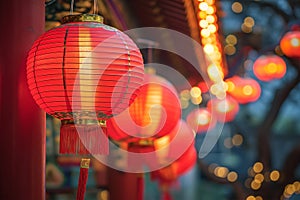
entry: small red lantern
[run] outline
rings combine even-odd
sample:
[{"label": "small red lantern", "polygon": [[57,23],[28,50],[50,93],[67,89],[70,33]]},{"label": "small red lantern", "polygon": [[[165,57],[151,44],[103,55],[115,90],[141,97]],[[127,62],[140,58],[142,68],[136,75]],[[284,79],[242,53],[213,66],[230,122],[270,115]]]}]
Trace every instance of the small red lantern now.
[{"label": "small red lantern", "polygon": [[255,75],[259,80],[264,81],[270,81],[274,79],[279,79],[281,78],[285,75],[286,71],[286,64],[284,60],[280,57],[276,55],[262,55],[264,56],[260,56],[254,63],[253,67],[253,71]]},{"label": "small red lantern", "polygon": [[175,136],[174,142],[170,143],[169,151],[168,155],[164,159],[166,160],[171,159],[180,152],[182,153],[176,160],[167,166],[158,170],[151,172],[151,178],[154,180],[158,180],[161,186],[163,193],[163,199],[171,200],[171,196],[169,193],[169,187],[181,176],[189,170],[195,165],[197,158],[197,154],[196,150],[194,146],[194,142],[189,143],[189,145],[185,151],[182,151],[183,146],[186,146],[186,140],[190,140],[194,137],[194,133],[191,129],[184,121],[179,121],[181,127],[179,132],[177,136]]},{"label": "small red lantern", "polygon": [[280,42],[280,47],[282,51],[286,56],[294,58],[299,58],[300,56],[300,31],[289,31],[291,32],[287,32],[282,38]]},{"label": "small red lantern", "polygon": [[216,120],[213,120],[211,112],[206,108],[197,108],[199,109],[194,109],[193,111],[189,113],[186,120],[188,124],[194,131],[198,133],[202,133],[206,132],[210,127],[210,129],[214,128],[216,124]]},{"label": "small red lantern", "polygon": [[156,75],[145,75],[144,84],[140,87],[140,91],[139,95],[130,106],[130,107],[120,114],[107,121],[108,129],[108,135],[114,140],[119,141],[121,140],[130,143],[138,143],[141,139],[144,143],[147,140],[152,140],[169,134],[176,125],[181,115],[180,102],[175,88],[165,79]]},{"label": "small red lantern", "polygon": [[48,31],[39,37],[32,46],[27,59],[27,78],[30,91],[37,104],[49,114],[62,120],[60,136],[60,153],[75,154],[96,154],[105,153],[106,149],[100,145],[100,139],[108,139],[103,133],[100,124],[104,124],[105,120],[121,112],[129,106],[137,95],[138,89],[143,80],[144,71],[142,55],[136,45],[127,35],[112,27],[102,24],[103,18],[97,15],[92,15],[84,14],[67,16],[63,19],[64,24]]},{"label": "small red lantern", "polygon": [[227,93],[231,95],[238,103],[243,104],[253,102],[257,100],[260,97],[261,91],[260,85],[254,79],[248,78],[242,78],[238,76],[234,76],[232,77],[225,80],[225,81],[227,84],[228,88]]},{"label": "small red lantern", "polygon": [[172,184],[178,178],[186,172],[192,167],[193,167],[197,159],[197,153],[193,142],[192,144],[178,159],[168,166],[156,171],[153,171],[152,174],[153,179],[158,179],[161,184]]},{"label": "small red lantern", "polygon": [[227,95],[225,99],[221,100],[216,98],[208,101],[207,106],[208,110],[212,110],[213,111],[211,112],[216,114],[216,119],[220,122],[224,123],[228,122],[233,121],[239,110],[239,105],[237,101],[233,98],[228,95]]}]

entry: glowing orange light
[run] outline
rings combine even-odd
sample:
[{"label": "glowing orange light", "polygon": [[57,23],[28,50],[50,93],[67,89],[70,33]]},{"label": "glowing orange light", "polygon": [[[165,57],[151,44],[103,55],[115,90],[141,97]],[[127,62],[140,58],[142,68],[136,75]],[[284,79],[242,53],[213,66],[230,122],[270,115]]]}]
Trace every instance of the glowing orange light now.
[{"label": "glowing orange light", "polygon": [[241,13],[243,11],[243,7],[241,3],[237,2],[235,2],[232,4],[232,8],[233,12],[237,13]]},{"label": "glowing orange light", "polygon": [[208,109],[212,109],[216,114],[216,117],[218,121],[222,122],[226,122],[233,121],[239,110],[239,106],[238,102],[231,97],[229,96],[225,96],[227,97],[223,100],[215,99],[211,99],[208,103],[207,105]]},{"label": "glowing orange light", "polygon": [[199,5],[199,9],[203,11],[207,11],[209,7],[207,3],[205,2],[201,2]]},{"label": "glowing orange light", "polygon": [[236,99],[239,103],[243,104],[253,102],[257,100],[260,97],[261,91],[260,85],[253,79],[249,78],[242,78],[237,76],[233,76],[233,77],[226,79],[225,82],[230,85],[230,84],[234,84],[234,86],[235,86],[233,90],[227,90],[228,95],[229,94]]},{"label": "glowing orange light", "polygon": [[253,170],[255,173],[259,173],[263,171],[263,167],[264,168],[262,163],[260,162],[256,162],[253,166]]},{"label": "glowing orange light", "polygon": [[226,41],[228,44],[235,45],[237,44],[237,37],[234,35],[231,34],[226,37]]},{"label": "glowing orange light", "polygon": [[215,33],[217,30],[217,26],[213,24],[209,25],[207,28],[211,33]]},{"label": "glowing orange light", "polygon": [[190,95],[195,98],[197,98],[201,96],[201,91],[199,87],[192,87],[192,89],[190,91]]},{"label": "glowing orange light", "polygon": [[208,24],[208,21],[206,20],[200,20],[199,25],[201,28],[207,28]]},{"label": "glowing orange light", "polygon": [[208,6],[207,11],[206,9],[207,14],[211,14],[210,15],[215,13],[215,7],[211,6]]},{"label": "glowing orange light", "polygon": [[215,18],[213,15],[207,15],[206,20],[208,23],[214,23],[216,19]]},{"label": "glowing orange light", "polygon": [[299,58],[300,56],[300,31],[290,31],[292,32],[287,32],[283,37],[280,42],[280,47],[282,51],[286,56],[291,57],[295,57]]},{"label": "glowing orange light", "polygon": [[253,71],[255,75],[259,80],[266,81],[270,81],[275,79],[279,79],[283,77],[285,75],[286,71],[286,64],[284,60],[280,57],[276,55],[266,55],[268,56],[262,55],[264,56],[261,56],[254,62],[253,67]]},{"label": "glowing orange light", "polygon": [[207,15],[208,14],[204,11],[200,11],[198,14],[199,18],[201,19],[205,19]]},{"label": "glowing orange light", "polygon": [[214,53],[214,46],[211,44],[206,44],[203,49],[204,49],[205,53],[210,54]]},{"label": "glowing orange light", "polygon": [[206,132],[209,128],[211,128],[215,127],[216,123],[216,121],[212,119],[212,117],[211,113],[208,109],[204,108],[200,108],[192,111],[187,117],[187,122],[190,127],[196,132],[198,133],[202,133]]},{"label": "glowing orange light", "polygon": [[280,175],[279,171],[275,170],[271,172],[270,175],[270,180],[274,181],[278,181],[280,177]]},{"label": "glowing orange light", "polygon": [[201,32],[201,36],[204,37],[209,37],[210,35],[210,31],[207,29],[202,29]]},{"label": "glowing orange light", "polygon": [[[199,3],[198,5],[199,11],[198,11],[200,32],[201,38],[201,42],[204,48],[204,52],[208,55],[209,55],[210,60],[216,65],[221,72],[223,77],[226,72],[222,58],[222,46],[219,39],[218,32],[218,26],[216,12],[216,8],[217,10],[215,3],[217,2],[214,0],[204,0],[202,1],[198,1]],[[215,82],[220,80],[216,80],[214,76],[211,80]],[[218,94],[219,98],[223,97],[225,93],[223,94]]]},{"label": "glowing orange light", "polygon": [[233,172],[229,172],[227,176],[227,180],[230,182],[235,182],[237,180],[238,176],[238,174],[237,173],[232,171]]}]

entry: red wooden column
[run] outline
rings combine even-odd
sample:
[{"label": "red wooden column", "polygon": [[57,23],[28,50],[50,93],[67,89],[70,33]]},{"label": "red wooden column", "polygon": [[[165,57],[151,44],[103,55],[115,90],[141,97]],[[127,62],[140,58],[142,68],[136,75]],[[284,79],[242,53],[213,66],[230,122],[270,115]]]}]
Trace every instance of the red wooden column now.
[{"label": "red wooden column", "polygon": [[27,53],[35,39],[44,32],[45,10],[44,1],[40,0],[28,0],[24,1],[18,0],[5,0],[0,2],[0,106],[0,199],[7,200],[45,200],[45,117],[45,113],[40,110],[33,100],[27,87],[26,76],[26,65],[25,65]]},{"label": "red wooden column", "polygon": [[127,173],[115,170],[116,169],[108,168],[108,181],[109,199],[112,200],[139,200],[138,197],[138,174],[132,173]]}]

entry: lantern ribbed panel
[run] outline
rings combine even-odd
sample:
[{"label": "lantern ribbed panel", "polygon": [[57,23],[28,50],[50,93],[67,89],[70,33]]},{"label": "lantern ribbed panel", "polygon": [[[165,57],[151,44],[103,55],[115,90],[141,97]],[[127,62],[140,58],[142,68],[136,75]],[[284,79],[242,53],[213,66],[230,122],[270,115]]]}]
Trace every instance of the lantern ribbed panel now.
[{"label": "lantern ribbed panel", "polygon": [[126,35],[118,30],[100,23],[88,22],[78,22],[65,24],[50,30],[44,34],[35,42],[30,51],[27,60],[27,75],[29,88],[37,104],[49,114],[61,119],[72,119],[74,114],[87,118],[91,117],[91,113],[96,112],[97,119],[106,119],[121,112],[129,106],[137,95],[138,89],[143,80],[144,69],[142,56],[139,50],[132,40]]},{"label": "lantern ribbed panel", "polygon": [[[171,130],[175,127],[181,115],[180,103],[175,88],[166,80],[161,77],[154,75],[145,75],[145,79],[144,83],[140,88],[140,94],[134,101],[126,111],[115,117],[107,121],[108,130],[108,134],[113,140],[137,141],[142,138],[148,139],[149,138],[157,138],[169,134]],[[134,123],[127,123],[130,119]]]},{"label": "lantern ribbed panel", "polygon": [[264,81],[271,81],[274,79],[279,79],[283,77],[285,75],[286,71],[286,64],[284,60],[280,57],[275,55],[265,55],[261,56],[254,62],[253,67],[253,71],[255,75],[259,80]]}]

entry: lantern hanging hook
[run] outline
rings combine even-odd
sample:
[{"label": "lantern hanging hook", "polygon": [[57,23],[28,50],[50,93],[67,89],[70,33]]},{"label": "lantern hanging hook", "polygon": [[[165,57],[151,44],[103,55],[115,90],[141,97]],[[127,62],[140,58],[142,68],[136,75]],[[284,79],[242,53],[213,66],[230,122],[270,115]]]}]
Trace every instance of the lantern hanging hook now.
[{"label": "lantern hanging hook", "polygon": [[71,0],[70,11],[71,16],[73,14],[74,6],[74,0]]},{"label": "lantern hanging hook", "polygon": [[94,16],[97,12],[98,14],[97,5],[97,0],[94,0],[94,5],[93,12]]}]

